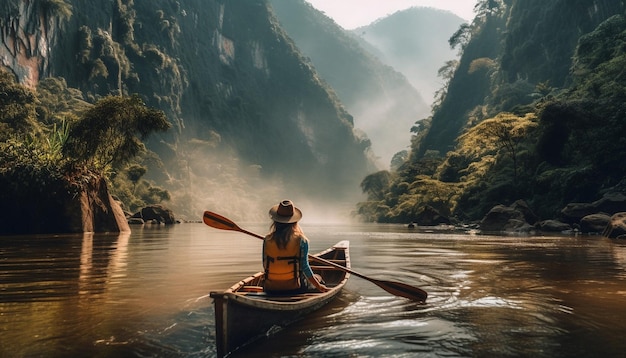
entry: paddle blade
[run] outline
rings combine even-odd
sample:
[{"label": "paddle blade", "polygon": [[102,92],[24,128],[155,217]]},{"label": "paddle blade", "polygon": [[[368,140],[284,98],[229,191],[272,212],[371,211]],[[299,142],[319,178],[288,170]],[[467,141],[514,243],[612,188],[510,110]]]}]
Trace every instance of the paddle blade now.
[{"label": "paddle blade", "polygon": [[428,296],[427,292],[419,288],[406,284],[398,282],[387,281],[372,279],[370,281],[378,286],[384,290],[394,295],[410,299],[416,301],[425,302]]},{"label": "paddle blade", "polygon": [[203,215],[203,220],[206,225],[219,229],[226,230],[239,231],[243,230],[240,228],[233,222],[231,220],[220,215],[209,211],[205,211]]}]

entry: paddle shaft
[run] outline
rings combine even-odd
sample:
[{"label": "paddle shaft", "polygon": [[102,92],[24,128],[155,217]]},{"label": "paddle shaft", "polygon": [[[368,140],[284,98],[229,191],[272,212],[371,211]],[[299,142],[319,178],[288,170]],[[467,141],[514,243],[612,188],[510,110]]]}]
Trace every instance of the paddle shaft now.
[{"label": "paddle shaft", "polygon": [[[319,257],[308,254],[308,258],[323,263],[363,279],[370,281],[391,294],[418,301],[425,302],[428,296],[427,292],[419,288],[407,284],[396,282],[373,279],[350,269]],[[255,233],[246,230],[240,227],[232,221],[218,214],[209,211],[205,211],[203,217],[203,222],[207,225],[218,229],[236,231],[241,232],[246,234],[263,240],[264,237]]]}]

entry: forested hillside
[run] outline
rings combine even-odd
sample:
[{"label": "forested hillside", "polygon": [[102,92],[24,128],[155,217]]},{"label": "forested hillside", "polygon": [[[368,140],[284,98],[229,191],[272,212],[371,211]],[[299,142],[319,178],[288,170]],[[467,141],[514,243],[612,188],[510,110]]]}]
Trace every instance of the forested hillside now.
[{"label": "forested hillside", "polygon": [[[163,111],[172,125],[172,130],[151,136],[146,143],[147,147],[129,166],[105,168],[115,193],[128,205],[136,208],[147,202],[133,194],[151,187],[170,192],[168,205],[188,217],[195,218],[203,209],[216,208],[227,214],[264,216],[267,204],[286,197],[303,200],[307,198],[330,199],[344,203],[353,201],[360,196],[358,185],[360,179],[374,168],[369,140],[355,131],[352,118],[329,87],[283,31],[266,1],[168,0],[142,1],[108,0],[81,1],[75,0],[8,0],[0,3],[1,55],[4,65],[20,83],[36,91],[44,78],[54,79],[59,86],[56,93],[63,93],[88,107],[108,95],[137,95],[146,105]],[[43,131],[50,131],[80,115],[81,108],[64,108],[62,113],[51,107]],[[133,178],[125,184],[115,183],[121,178]]]},{"label": "forested hillside", "polygon": [[463,220],[478,220],[497,204],[508,205],[521,198],[542,218],[555,217],[564,205],[571,202],[591,202],[612,191],[625,193],[626,149],[623,135],[626,131],[624,91],[626,87],[625,66],[626,19],[624,1],[593,0],[573,1],[560,0],[534,1],[509,0],[499,1],[482,0],[476,4],[477,15],[471,24],[463,25],[450,39],[450,44],[463,51],[458,66],[447,68],[447,82],[434,103],[432,115],[414,126],[410,158],[398,171],[382,171],[366,177],[362,185],[370,200],[359,205],[359,211],[366,220],[401,222],[412,221],[428,205],[447,215]]}]

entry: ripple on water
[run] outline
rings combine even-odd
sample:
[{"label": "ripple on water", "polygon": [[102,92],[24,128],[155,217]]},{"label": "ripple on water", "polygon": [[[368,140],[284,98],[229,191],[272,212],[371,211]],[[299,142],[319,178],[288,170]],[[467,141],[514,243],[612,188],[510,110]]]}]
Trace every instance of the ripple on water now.
[{"label": "ripple on water", "polygon": [[[353,276],[339,298],[309,317],[235,356],[264,358],[273,357],[519,357],[624,356],[626,323],[620,313],[625,311],[626,243],[596,238],[468,236],[397,232],[395,227],[366,226],[355,228],[323,228],[308,231],[315,252],[343,239],[351,240],[351,256],[354,270],[377,279],[403,282],[422,288],[430,294],[426,305],[392,296],[370,282]],[[260,268],[260,242],[238,233],[209,230],[204,224],[189,224],[154,230],[133,229],[131,237],[101,236],[0,238],[0,332],[0,356],[52,356],[215,357],[213,302],[205,294],[224,288]]]}]

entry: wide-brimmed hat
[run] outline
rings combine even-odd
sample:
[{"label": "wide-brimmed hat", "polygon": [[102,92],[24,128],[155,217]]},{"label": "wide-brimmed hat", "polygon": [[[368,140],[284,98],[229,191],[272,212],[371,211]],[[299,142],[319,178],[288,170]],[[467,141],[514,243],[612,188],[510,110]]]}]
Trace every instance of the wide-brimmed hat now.
[{"label": "wide-brimmed hat", "polygon": [[291,200],[284,200],[270,208],[269,212],[270,216],[275,222],[286,223],[294,223],[299,221],[302,217],[302,212],[297,208],[293,204]]}]

